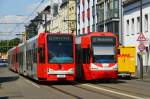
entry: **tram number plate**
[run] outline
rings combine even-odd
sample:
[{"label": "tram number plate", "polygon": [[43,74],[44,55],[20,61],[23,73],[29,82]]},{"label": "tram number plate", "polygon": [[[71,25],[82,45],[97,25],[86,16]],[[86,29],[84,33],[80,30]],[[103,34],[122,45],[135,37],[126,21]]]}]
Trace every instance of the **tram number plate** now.
[{"label": "tram number plate", "polygon": [[57,75],[57,78],[65,78],[67,76],[65,75]]},{"label": "tram number plate", "polygon": [[110,68],[107,66],[103,66],[104,67],[102,68],[106,70]]}]

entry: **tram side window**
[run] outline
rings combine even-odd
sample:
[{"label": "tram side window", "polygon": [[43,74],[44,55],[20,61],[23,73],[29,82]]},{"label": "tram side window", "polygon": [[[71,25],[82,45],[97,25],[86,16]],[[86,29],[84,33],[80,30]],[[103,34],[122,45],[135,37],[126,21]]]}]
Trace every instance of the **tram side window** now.
[{"label": "tram side window", "polygon": [[17,56],[18,57],[17,53],[16,52],[15,57],[16,55],[16,61],[14,62],[18,62],[17,58],[18,60]]},{"label": "tram side window", "polygon": [[35,64],[37,61],[37,48],[36,48],[34,49],[33,50],[33,54],[34,60],[33,58]]},{"label": "tram side window", "polygon": [[20,53],[17,53],[16,57],[17,55],[17,61],[16,62],[20,64]]},{"label": "tram side window", "polygon": [[86,64],[86,63],[89,64],[90,62],[90,49],[88,48],[84,48],[86,49],[82,49],[82,62]]},{"label": "tram side window", "polygon": [[23,52],[21,52],[21,65],[23,65]]},{"label": "tram side window", "polygon": [[39,50],[39,59],[40,63],[45,63],[45,53],[44,48],[40,47]]}]

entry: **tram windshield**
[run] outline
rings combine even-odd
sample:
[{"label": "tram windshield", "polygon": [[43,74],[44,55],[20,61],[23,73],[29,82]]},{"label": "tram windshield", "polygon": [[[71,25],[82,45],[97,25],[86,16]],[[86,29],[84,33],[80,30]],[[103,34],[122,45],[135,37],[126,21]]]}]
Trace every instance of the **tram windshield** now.
[{"label": "tram windshield", "polygon": [[48,51],[48,59],[49,63],[72,63],[73,61],[73,40],[72,36],[49,36],[47,37]]}]

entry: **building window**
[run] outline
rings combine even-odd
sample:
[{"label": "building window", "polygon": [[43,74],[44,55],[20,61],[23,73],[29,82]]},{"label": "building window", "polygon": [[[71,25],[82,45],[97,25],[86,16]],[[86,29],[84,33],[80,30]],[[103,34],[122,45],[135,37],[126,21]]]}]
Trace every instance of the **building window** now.
[{"label": "building window", "polygon": [[89,7],[90,1],[91,0],[87,0],[88,4]]},{"label": "building window", "polygon": [[137,33],[140,33],[140,17],[137,17]]},{"label": "building window", "polygon": [[78,22],[80,25],[80,14],[78,14]]},{"label": "building window", "polygon": [[95,16],[93,16],[93,24],[95,24]]},{"label": "building window", "polygon": [[100,3],[102,4],[98,4],[96,8],[97,14],[97,22],[99,23],[103,21],[104,21],[104,3]]},{"label": "building window", "polygon": [[144,25],[145,29],[145,32],[148,32],[148,15],[145,15],[145,27]]},{"label": "building window", "polygon": [[119,22],[114,22],[114,28],[115,26],[114,30],[113,34],[114,33],[118,34],[119,32],[119,27],[118,29],[119,25]]},{"label": "building window", "polygon": [[93,7],[95,4],[95,0],[93,0]]},{"label": "building window", "polygon": [[107,2],[106,0],[106,10],[105,8],[106,12],[107,19],[109,19],[113,17],[113,1],[112,0],[108,0]]},{"label": "building window", "polygon": [[87,32],[89,35],[90,31],[90,26],[88,26],[87,28]]},{"label": "building window", "polygon": [[92,6],[92,16],[95,16],[95,6]]},{"label": "building window", "polygon": [[77,0],[77,4],[81,3],[80,2],[80,0]]},{"label": "building window", "polygon": [[95,24],[93,24],[92,27],[92,32],[95,32]]},{"label": "building window", "polygon": [[88,21],[88,26],[90,26],[90,21]]},{"label": "building window", "polygon": [[82,34],[85,34],[85,28],[82,28]]},{"label": "building window", "polygon": [[85,11],[83,11],[82,14],[82,20],[84,23],[85,19]]},{"label": "building window", "polygon": [[106,18],[109,19],[114,18],[118,18],[119,16],[119,0],[106,0],[106,11],[105,9],[106,13]]},{"label": "building window", "polygon": [[76,5],[78,6],[78,9],[80,13],[80,4]]},{"label": "building window", "polygon": [[[119,15],[119,0],[115,0],[114,4],[114,17],[117,17],[118,19]],[[114,1],[114,0],[113,0],[113,1]]]},{"label": "building window", "polygon": [[78,35],[80,35],[80,28],[78,31]]},{"label": "building window", "polygon": [[90,19],[90,8],[87,9],[87,15],[89,21]]},{"label": "building window", "polygon": [[132,28],[132,33],[133,35],[135,33],[135,29],[134,18],[132,20],[131,30]]},{"label": "building window", "polygon": [[82,1],[82,5],[84,6],[85,1],[83,0]]},{"label": "building window", "polygon": [[129,34],[129,20],[127,20],[126,27],[127,34]]}]

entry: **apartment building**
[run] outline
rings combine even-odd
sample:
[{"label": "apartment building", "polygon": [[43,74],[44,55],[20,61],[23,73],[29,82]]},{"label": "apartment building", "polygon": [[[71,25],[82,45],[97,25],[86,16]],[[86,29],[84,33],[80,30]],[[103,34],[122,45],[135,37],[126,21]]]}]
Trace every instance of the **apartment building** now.
[{"label": "apartment building", "polygon": [[96,11],[96,4],[97,0],[77,0],[77,35],[85,34],[96,31],[97,16]]},{"label": "apartment building", "polygon": [[119,37],[120,40],[121,38],[121,26],[120,13],[119,8],[121,11],[121,1],[123,0],[77,0],[77,35],[84,34],[97,31],[104,32],[112,32],[118,35]]},{"label": "apartment building", "polygon": [[44,21],[39,30],[41,32],[45,30],[46,28],[46,31],[56,33],[58,32],[63,33],[69,33],[76,34],[76,18],[75,14],[76,6],[75,2],[77,1],[74,0],[61,0],[61,2],[53,3],[52,2],[50,6],[49,4],[50,8],[49,6],[50,10],[49,8],[50,13],[44,14],[43,15],[43,19]]},{"label": "apartment building", "polygon": [[[124,3],[124,15],[123,19],[125,20],[123,20],[124,26],[123,37],[124,41],[123,45],[128,46],[135,46],[137,50],[137,55],[139,52],[138,45],[141,43],[138,41],[137,40],[140,34],[140,20],[141,22],[140,17],[140,0],[125,0]],[[145,46],[146,47],[144,52],[143,53],[143,60],[144,66],[148,66],[150,63],[149,55],[150,53],[150,27],[149,29],[150,23],[150,0],[141,0],[143,1],[142,4],[142,24],[143,22],[142,26],[143,30],[142,32],[146,38],[147,41],[143,42]]]}]

